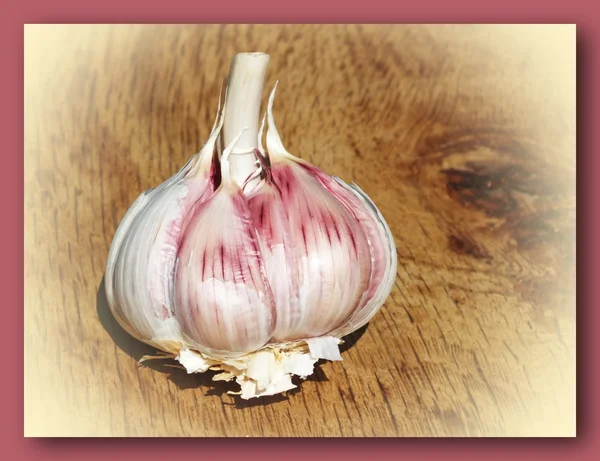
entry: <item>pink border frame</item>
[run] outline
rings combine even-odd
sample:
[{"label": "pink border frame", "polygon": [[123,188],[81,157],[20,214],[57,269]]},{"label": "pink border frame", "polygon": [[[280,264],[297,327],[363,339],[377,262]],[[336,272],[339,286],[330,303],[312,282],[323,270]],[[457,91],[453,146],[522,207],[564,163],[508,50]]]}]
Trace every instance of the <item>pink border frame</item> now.
[{"label": "pink border frame", "polygon": [[[443,2],[420,1],[409,6],[378,0],[372,0],[363,6],[339,8],[340,0],[325,5],[322,1],[306,0],[298,4],[260,0],[210,5],[187,1],[156,2],[136,0],[124,5],[122,1],[105,0],[97,4],[67,0],[39,3],[21,0],[16,6],[3,6],[0,47],[4,64],[1,74],[2,126],[4,144],[1,189],[2,207],[9,215],[6,222],[18,223],[1,230],[2,288],[8,295],[3,304],[7,317],[5,332],[0,337],[5,374],[1,383],[3,412],[1,438],[9,459],[38,459],[93,460],[142,458],[148,461],[174,456],[206,457],[224,453],[220,440],[121,440],[105,443],[91,439],[24,439],[23,434],[23,194],[23,23],[255,23],[288,23],[295,22],[338,23],[405,23],[409,22],[470,23],[576,23],[578,27],[578,78],[579,94],[585,94],[578,109],[579,126],[578,149],[591,151],[578,156],[580,206],[593,208],[591,196],[598,192],[600,182],[592,180],[599,167],[598,156],[593,154],[593,147],[598,148],[599,131],[593,128],[592,107],[600,107],[598,92],[593,86],[600,66],[596,53],[598,41],[593,3],[574,0],[558,5],[540,1],[505,0],[496,4],[466,0]],[[600,287],[593,279],[599,256],[599,243],[591,239],[591,230],[598,227],[591,209],[582,211],[578,236],[585,250],[578,258],[579,279],[578,290],[579,310],[585,320],[578,324],[578,348],[589,353],[578,355],[579,387],[578,435],[577,439],[482,440],[331,439],[321,440],[239,440],[227,445],[228,456],[242,455],[246,458],[269,459],[269,454],[291,461],[312,456],[370,459],[397,458],[408,459],[528,459],[532,456],[548,459],[592,459],[600,444],[593,434],[598,427],[599,397],[592,390],[600,372],[590,365],[600,342],[600,336],[591,330],[599,323],[599,310],[594,308]]]}]

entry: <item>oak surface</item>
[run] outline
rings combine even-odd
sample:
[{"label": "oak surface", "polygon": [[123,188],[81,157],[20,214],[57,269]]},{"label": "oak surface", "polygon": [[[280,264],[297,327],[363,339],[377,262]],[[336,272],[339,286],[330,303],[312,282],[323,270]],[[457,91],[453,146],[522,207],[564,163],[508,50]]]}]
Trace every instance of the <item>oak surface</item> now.
[{"label": "oak surface", "polygon": [[[575,435],[575,28],[570,26],[137,26],[26,26],[25,43],[25,435],[36,436],[422,436]],[[206,139],[214,117],[219,88],[234,53],[259,50],[271,54],[264,99],[277,78],[280,83],[274,113],[287,149],[333,174],[360,185],[379,207],[394,233],[399,260],[397,283],[380,313],[365,328],[346,339],[342,362],[320,364],[316,375],[285,396],[245,402],[225,393],[235,385],[213,385],[209,375],[192,375],[156,362],[138,365],[136,360],[153,350],[125,335],[108,312],[101,279],[115,227],[137,195],[174,174]]]}]

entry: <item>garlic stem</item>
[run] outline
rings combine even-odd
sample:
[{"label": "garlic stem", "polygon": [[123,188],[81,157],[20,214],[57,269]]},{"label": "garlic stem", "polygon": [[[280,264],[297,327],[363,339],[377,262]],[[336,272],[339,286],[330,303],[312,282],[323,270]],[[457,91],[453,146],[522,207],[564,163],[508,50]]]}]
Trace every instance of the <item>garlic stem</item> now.
[{"label": "garlic stem", "polygon": [[242,130],[247,128],[237,142],[230,159],[232,178],[240,187],[249,175],[256,169],[256,156],[253,150],[258,147],[258,136],[259,114],[265,75],[270,59],[269,55],[257,52],[251,53],[239,53],[233,58],[227,84],[227,94],[223,134],[225,146],[229,145]]}]

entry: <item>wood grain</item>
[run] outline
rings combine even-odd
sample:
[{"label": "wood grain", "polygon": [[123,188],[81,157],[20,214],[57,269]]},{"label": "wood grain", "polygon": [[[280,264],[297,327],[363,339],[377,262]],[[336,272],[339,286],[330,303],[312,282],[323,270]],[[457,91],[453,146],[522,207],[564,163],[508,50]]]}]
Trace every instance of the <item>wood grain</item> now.
[{"label": "wood grain", "polygon": [[[26,26],[25,39],[25,434],[29,436],[534,436],[575,435],[575,28],[571,26],[231,26],[72,26]],[[209,375],[187,376],[183,371],[160,363],[136,364],[139,357],[153,350],[127,336],[108,313],[102,285],[104,266],[115,227],[138,194],[170,177],[200,148],[212,124],[219,88],[234,53],[259,50],[272,55],[264,99],[277,78],[280,82],[275,113],[287,149],[333,174],[360,185],[380,207],[395,235],[399,260],[396,286],[381,311],[367,327],[349,337],[340,362],[320,364],[316,375],[285,396],[245,402],[225,393],[234,386],[212,384]]]}]

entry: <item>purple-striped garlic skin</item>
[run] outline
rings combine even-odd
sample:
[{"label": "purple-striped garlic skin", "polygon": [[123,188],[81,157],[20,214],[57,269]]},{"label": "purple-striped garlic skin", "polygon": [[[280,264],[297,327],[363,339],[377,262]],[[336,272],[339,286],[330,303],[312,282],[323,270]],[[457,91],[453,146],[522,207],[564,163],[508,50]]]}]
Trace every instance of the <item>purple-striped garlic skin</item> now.
[{"label": "purple-striped garlic skin", "polygon": [[[249,197],[254,223],[263,242],[265,263],[275,298],[279,301],[277,308],[277,326],[274,339],[283,341],[322,336],[337,327],[355,311],[368,287],[371,271],[371,260],[368,241],[359,223],[344,205],[328,192],[311,172],[292,160],[281,159],[271,162],[271,183],[265,185]],[[280,270],[282,258],[285,262],[286,271]],[[274,214],[276,219],[264,218],[265,214]]]},{"label": "purple-striped garlic skin", "polygon": [[259,349],[268,342],[272,334],[276,317],[273,295],[265,274],[263,262],[255,229],[251,220],[247,202],[240,189],[229,190],[226,186],[195,208],[178,251],[178,262],[175,274],[175,312],[183,332],[196,348],[217,357],[225,356],[233,357]]}]

